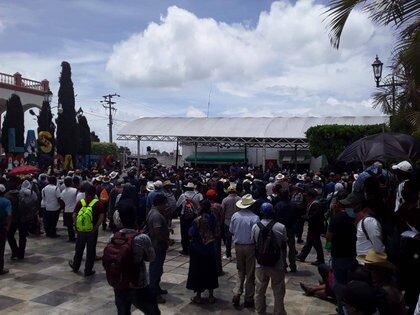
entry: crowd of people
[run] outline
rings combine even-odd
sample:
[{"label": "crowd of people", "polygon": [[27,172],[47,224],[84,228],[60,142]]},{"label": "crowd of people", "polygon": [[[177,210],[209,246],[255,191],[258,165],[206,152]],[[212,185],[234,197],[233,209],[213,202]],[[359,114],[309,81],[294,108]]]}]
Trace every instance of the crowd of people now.
[{"label": "crowd of people", "polygon": [[[386,168],[378,161],[360,173],[317,173],[297,174],[233,165],[227,169],[199,169],[188,167],[142,166],[111,170],[75,170],[65,174],[13,177],[0,177],[0,276],[8,272],[4,267],[4,253],[6,241],[10,244],[11,260],[25,259],[26,238],[30,234],[57,239],[57,226],[61,213],[69,242],[75,243],[74,258],[68,262],[70,270],[77,273],[81,267],[83,255],[86,249],[84,277],[93,276],[95,261],[102,260],[109,284],[114,288],[117,314],[130,314],[132,304],[146,314],[160,314],[158,305],[165,302],[166,289],[160,286],[167,249],[175,243],[171,238],[174,228],[173,220],[180,218],[181,254],[189,257],[189,269],[186,288],[194,292],[191,303],[217,303],[218,277],[224,276],[223,261],[236,261],[237,278],[232,301],[233,307],[240,307],[243,294],[243,307],[254,308],[258,314],[266,314],[266,291],[270,281],[274,299],[274,314],[286,314],[287,308],[284,302],[286,292],[285,277],[286,272],[296,273],[314,248],[317,259],[309,263],[317,267],[322,280],[319,285],[300,284],[304,294],[336,302],[338,314],[414,314],[419,297],[420,285],[420,217],[418,172],[407,160]],[[97,251],[98,230],[102,229],[110,233],[109,242],[100,256]],[[299,254],[296,248],[296,243],[304,244]],[[19,242],[14,238],[18,230]],[[208,298],[202,296],[208,290]]]}]

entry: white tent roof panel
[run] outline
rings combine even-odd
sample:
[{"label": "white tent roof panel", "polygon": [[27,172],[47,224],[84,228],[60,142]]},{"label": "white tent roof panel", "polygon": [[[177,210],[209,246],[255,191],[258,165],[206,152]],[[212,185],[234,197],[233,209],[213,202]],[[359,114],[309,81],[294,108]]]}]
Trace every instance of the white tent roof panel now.
[{"label": "white tent roof panel", "polygon": [[129,123],[118,132],[119,135],[136,136],[162,136],[185,137],[218,137],[241,138],[278,138],[305,139],[305,133],[311,126],[336,124],[345,125],[358,125],[381,124],[388,123],[390,117],[386,116],[344,116],[342,117],[254,117],[202,118],[174,117],[150,117],[140,118]]}]

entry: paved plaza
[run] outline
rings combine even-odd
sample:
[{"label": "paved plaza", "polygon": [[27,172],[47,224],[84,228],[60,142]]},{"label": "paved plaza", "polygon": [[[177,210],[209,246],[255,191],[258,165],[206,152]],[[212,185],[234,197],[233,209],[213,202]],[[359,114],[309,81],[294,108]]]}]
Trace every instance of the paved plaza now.
[{"label": "paved plaza", "polygon": [[[26,258],[22,261],[11,261],[8,246],[6,244],[6,267],[11,273],[0,277],[0,314],[102,314],[116,314],[116,310],[112,288],[107,284],[105,274],[100,261],[95,263],[96,274],[89,278],[83,278],[82,273],[76,274],[70,271],[68,260],[72,258],[74,251],[74,244],[66,243],[66,231],[60,227],[59,232],[63,237],[56,239],[48,239],[44,237],[30,237],[28,241]],[[251,314],[255,312],[245,309],[234,310],[231,302],[236,273],[236,263],[224,261],[224,270],[226,274],[219,278],[219,287],[215,292],[217,302],[213,304],[194,305],[190,303],[190,298],[194,293],[186,289],[186,283],[188,271],[188,258],[179,254],[180,248],[178,222],[175,220],[175,235],[176,243],[168,251],[164,269],[163,282],[162,287],[169,290],[166,304],[159,305],[163,314]],[[310,297],[304,296],[299,286],[299,282],[314,284],[318,283],[319,278],[315,267],[307,263],[298,263],[299,273],[286,275],[286,294],[285,303],[288,314],[304,315],[319,314],[335,314],[335,308],[333,304]],[[108,239],[110,233],[101,231],[97,247],[98,254],[100,254]],[[272,312],[273,300],[270,286],[267,291],[268,307],[268,313]],[[311,253],[308,258],[308,262],[315,260],[315,256]],[[137,309],[132,314],[142,314]]]}]

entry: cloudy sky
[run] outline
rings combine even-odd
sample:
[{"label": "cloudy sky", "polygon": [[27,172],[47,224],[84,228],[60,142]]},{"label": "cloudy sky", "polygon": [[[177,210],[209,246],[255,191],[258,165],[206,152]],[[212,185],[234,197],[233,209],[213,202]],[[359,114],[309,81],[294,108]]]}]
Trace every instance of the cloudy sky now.
[{"label": "cloudy sky", "polygon": [[326,1],[304,0],[293,1],[243,0],[189,0],[177,1],[155,0],[82,0],[78,1],[38,0],[0,0],[0,72],[11,73],[20,72],[23,76],[37,80],[48,79],[51,83],[53,93],[57,93],[61,60],[71,62],[77,105],[85,110],[91,126],[103,140],[107,139],[106,113],[99,102],[105,94],[116,92],[122,96],[117,100],[116,131],[127,121],[143,116],[206,116],[209,94],[211,90],[209,116],[275,116],[377,115],[378,111],[372,109],[370,98],[375,89],[370,65],[377,53],[385,63],[389,57],[393,39],[391,31],[374,25],[363,12],[355,11],[350,17],[338,51],[330,47],[325,19]]}]

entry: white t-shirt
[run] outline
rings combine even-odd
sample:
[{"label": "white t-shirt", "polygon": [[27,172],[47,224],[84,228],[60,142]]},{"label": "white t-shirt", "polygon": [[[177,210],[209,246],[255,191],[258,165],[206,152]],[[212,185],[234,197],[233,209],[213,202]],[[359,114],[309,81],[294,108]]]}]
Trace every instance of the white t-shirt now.
[{"label": "white t-shirt", "polygon": [[[380,223],[375,218],[371,217],[366,217],[365,219],[358,222],[356,236],[357,236],[356,247],[357,255],[366,255],[369,250],[373,249],[377,252],[385,252],[385,247],[382,241],[382,228]],[[368,240],[362,228],[362,222],[364,222],[364,226],[369,238]]]},{"label": "white t-shirt", "polygon": [[70,187],[66,187],[61,193],[61,198],[63,201],[65,205],[65,207],[64,212],[68,213],[72,213],[74,211],[77,201],[76,197],[77,197],[78,192],[76,188]]},{"label": "white t-shirt", "polygon": [[85,198],[85,194],[84,192],[80,192],[80,190],[77,194],[76,199],[76,203],[80,201],[80,200]]},{"label": "white t-shirt", "polygon": [[59,197],[60,199],[60,190],[57,186],[49,184],[50,185],[45,186],[42,191],[42,203],[46,210],[49,211],[54,211],[59,210],[60,206],[58,199]]}]

